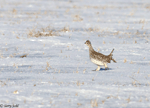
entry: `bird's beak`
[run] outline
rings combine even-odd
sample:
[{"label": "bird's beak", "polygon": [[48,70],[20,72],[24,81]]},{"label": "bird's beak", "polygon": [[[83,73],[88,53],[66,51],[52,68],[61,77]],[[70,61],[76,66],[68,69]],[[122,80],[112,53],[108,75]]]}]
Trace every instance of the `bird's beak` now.
[{"label": "bird's beak", "polygon": [[86,44],[86,43],[87,42],[83,43]]}]

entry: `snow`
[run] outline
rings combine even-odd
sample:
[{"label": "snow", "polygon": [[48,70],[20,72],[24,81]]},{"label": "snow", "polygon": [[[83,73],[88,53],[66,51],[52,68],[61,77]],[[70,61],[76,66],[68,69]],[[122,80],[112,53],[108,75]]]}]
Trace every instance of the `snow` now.
[{"label": "snow", "polygon": [[[1,86],[0,91],[0,104],[7,105],[19,104],[19,108],[78,108],[76,107],[83,108],[101,107],[108,108],[113,107],[117,108],[124,107],[137,107],[141,108],[150,107],[150,78],[150,47],[149,43],[150,39],[149,24],[150,13],[149,15],[150,5],[150,0],[128,0],[124,1],[116,0],[69,0],[71,1],[63,0],[32,0],[28,1],[18,0],[1,0],[0,3],[0,82]],[[88,47],[84,44],[86,40],[90,40],[94,49],[106,55],[108,55],[114,47],[113,57],[117,62],[108,64],[109,70],[105,70],[102,66],[100,71],[91,71],[96,69],[98,67],[90,61],[89,56]],[[47,31],[43,32],[42,30],[50,25],[51,30],[58,32],[59,35],[35,37],[29,37],[29,31],[35,29],[35,32],[39,31],[44,34],[48,33]],[[26,57],[21,58],[24,54]]]}]

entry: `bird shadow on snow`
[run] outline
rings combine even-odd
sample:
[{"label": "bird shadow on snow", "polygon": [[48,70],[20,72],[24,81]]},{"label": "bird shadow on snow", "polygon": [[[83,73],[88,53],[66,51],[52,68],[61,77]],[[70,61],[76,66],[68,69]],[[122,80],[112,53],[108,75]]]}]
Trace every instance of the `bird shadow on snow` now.
[{"label": "bird shadow on snow", "polygon": [[[112,68],[104,69],[106,68],[100,68],[99,72],[100,71],[112,70]],[[97,69],[93,70],[91,71],[97,71],[95,70]]]}]

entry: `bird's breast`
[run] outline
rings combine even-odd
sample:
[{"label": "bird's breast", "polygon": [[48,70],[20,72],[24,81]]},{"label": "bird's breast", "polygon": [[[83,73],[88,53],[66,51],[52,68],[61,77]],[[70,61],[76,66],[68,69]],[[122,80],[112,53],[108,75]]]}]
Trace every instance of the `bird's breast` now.
[{"label": "bird's breast", "polygon": [[91,58],[91,60],[90,58],[91,62],[93,62],[95,64],[100,65],[104,65],[104,63],[103,62],[96,59]]}]

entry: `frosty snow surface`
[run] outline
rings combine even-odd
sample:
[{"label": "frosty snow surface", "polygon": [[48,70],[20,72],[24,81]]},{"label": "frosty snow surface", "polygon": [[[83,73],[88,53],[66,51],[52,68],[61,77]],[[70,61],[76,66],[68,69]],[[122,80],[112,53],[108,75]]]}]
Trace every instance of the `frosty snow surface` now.
[{"label": "frosty snow surface", "polygon": [[[19,108],[94,108],[92,107],[105,108],[121,108],[125,107],[130,108],[135,108],[150,107],[150,0],[0,0],[0,79],[0,104],[7,105],[19,105]],[[117,62],[108,64],[109,70],[105,70],[102,66],[100,71],[91,71],[98,67],[90,61],[88,47],[84,44],[86,40],[90,40],[95,51],[97,51],[103,54],[108,55],[114,47],[113,57]]]}]

